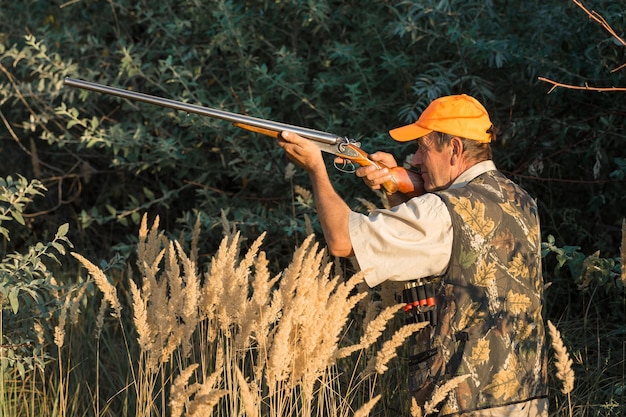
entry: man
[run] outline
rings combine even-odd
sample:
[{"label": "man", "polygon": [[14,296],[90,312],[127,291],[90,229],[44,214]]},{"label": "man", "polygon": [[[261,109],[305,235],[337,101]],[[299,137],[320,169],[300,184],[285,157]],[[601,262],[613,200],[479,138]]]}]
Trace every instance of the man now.
[{"label": "man", "polygon": [[[406,310],[420,320],[430,320],[430,325],[414,339],[410,368],[412,393],[420,405],[426,402],[435,388],[458,376],[460,382],[439,406],[439,415],[468,416],[547,416],[546,369],[542,312],[543,282],[541,273],[540,234],[536,203],[524,190],[501,174],[492,162],[490,142],[496,137],[487,111],[478,101],[466,95],[440,97],[431,103],[416,122],[390,131],[391,137],[400,142],[416,141],[419,146],[411,163],[420,169],[422,184],[416,180],[416,197],[398,193],[388,196],[395,206],[389,210],[376,210],[368,216],[353,212],[332,187],[321,153],[314,144],[290,132],[283,132],[279,144],[290,158],[307,170],[311,179],[316,206],[329,251],[336,256],[355,257],[361,269],[369,271],[365,281],[372,287],[386,280],[407,281],[407,288],[436,287],[434,302],[425,307],[417,300],[409,299]],[[390,180],[391,169],[369,166],[358,168],[357,173],[371,188],[378,189],[383,182]],[[379,151],[369,157],[390,168],[398,166],[391,155]]]}]

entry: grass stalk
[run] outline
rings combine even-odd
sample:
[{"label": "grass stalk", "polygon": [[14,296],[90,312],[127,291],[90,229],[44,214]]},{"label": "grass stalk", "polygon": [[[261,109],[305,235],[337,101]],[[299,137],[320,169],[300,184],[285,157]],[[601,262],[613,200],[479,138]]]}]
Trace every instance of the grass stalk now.
[{"label": "grass stalk", "polygon": [[0,295],[0,409],[2,416],[8,416],[8,397],[5,390],[5,368],[3,364],[5,363],[5,352],[3,333],[3,319],[4,301],[4,297]]}]

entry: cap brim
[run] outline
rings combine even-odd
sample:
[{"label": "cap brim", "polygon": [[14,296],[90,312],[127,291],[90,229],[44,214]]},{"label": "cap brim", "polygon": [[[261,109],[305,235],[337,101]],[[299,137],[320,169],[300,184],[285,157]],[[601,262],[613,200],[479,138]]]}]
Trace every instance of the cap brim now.
[{"label": "cap brim", "polygon": [[414,140],[429,134],[433,130],[429,129],[423,128],[414,123],[394,129],[389,131],[390,136],[395,140],[400,142],[404,142]]}]

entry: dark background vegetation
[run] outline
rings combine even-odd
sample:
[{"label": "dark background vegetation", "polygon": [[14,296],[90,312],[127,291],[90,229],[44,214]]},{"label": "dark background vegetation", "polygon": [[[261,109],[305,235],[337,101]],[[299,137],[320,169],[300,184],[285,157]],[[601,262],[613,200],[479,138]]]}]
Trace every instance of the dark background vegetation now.
[{"label": "dark background vegetation", "polygon": [[[250,240],[267,231],[264,248],[275,265],[285,265],[295,246],[305,238],[308,217],[321,238],[310,198],[295,186],[309,187],[305,173],[291,169],[272,139],[233,128],[229,123],[64,87],[63,79],[68,76],[345,135],[362,141],[363,149],[393,151],[401,161],[414,149],[391,142],[387,130],[414,121],[428,103],[441,95],[467,93],[484,102],[500,132],[493,154],[498,167],[537,198],[541,212],[548,300],[546,317],[562,327],[565,342],[571,346],[582,383],[575,391],[580,415],[622,415],[624,401],[625,321],[624,289],[618,273],[622,222],[625,211],[626,140],[624,91],[603,93],[559,88],[548,94],[551,87],[538,76],[577,86],[626,87],[625,70],[612,71],[626,62],[625,47],[571,2],[562,0],[310,1],[291,0],[67,1],[24,0],[0,5],[0,177],[20,175],[43,182],[48,191],[27,207],[26,226],[5,223],[12,239],[2,241],[2,254],[19,253],[36,242],[51,240],[59,225],[69,223],[68,237],[77,252],[110,268],[131,257],[141,215],[160,216],[162,228],[173,236],[186,235],[199,215],[202,223],[202,253],[211,255],[221,240],[224,217]],[[362,198],[380,205],[380,196],[368,190],[356,177],[338,171],[331,175],[338,190],[355,210],[365,211]],[[585,3],[604,17],[620,37],[624,35],[626,20],[622,1],[598,0]],[[69,275],[75,267],[69,259],[62,261]]]}]

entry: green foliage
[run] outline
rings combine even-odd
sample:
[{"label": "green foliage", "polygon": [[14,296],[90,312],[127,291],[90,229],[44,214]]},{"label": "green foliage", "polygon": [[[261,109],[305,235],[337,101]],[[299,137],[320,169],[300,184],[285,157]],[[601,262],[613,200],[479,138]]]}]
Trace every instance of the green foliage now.
[{"label": "green foliage", "polygon": [[606,258],[600,257],[599,252],[587,256],[580,251],[580,247],[570,246],[556,247],[554,237],[550,235],[543,244],[543,249],[542,254],[545,258],[550,252],[556,255],[557,266],[556,264],[557,271],[564,266],[568,267],[569,276],[573,278],[574,282],[580,289],[585,290],[596,286],[601,287],[606,293],[613,293],[617,295],[624,292],[624,284],[621,279],[621,262],[619,258]]},{"label": "green foliage", "polygon": [[20,225],[25,226],[25,221],[23,215],[25,206],[32,201],[35,196],[42,195],[46,189],[40,181],[35,179],[29,182],[26,178],[20,176],[15,180],[10,176],[6,178],[0,178],[0,233],[6,240],[10,240],[9,231],[7,228],[2,226],[2,222],[13,220],[17,221]]},{"label": "green foliage", "polygon": [[[543,245],[542,252],[546,266],[546,315],[559,322],[574,362],[574,370],[576,377],[575,388],[571,395],[572,404],[587,404],[586,412],[593,415],[623,415],[624,394],[623,341],[626,334],[626,289],[621,278],[622,261],[618,258],[603,258],[597,252],[588,256],[580,251],[580,247],[572,246],[557,247],[553,236],[548,236]],[[552,409],[558,411],[557,415],[566,415],[567,400],[555,389],[551,397]],[[555,378],[553,387],[560,383]]]},{"label": "green foliage", "polygon": [[[24,253],[7,253],[0,262],[0,353],[0,374],[4,375],[9,368],[17,369],[22,379],[27,371],[37,367],[42,368],[47,355],[42,344],[37,341],[42,337],[35,328],[35,324],[39,326],[39,333],[43,332],[46,322],[57,306],[55,298],[58,288],[52,272],[45,263],[48,259],[60,264],[57,255],[65,255],[66,246],[73,247],[66,236],[70,225],[66,223],[59,227],[51,242],[44,243],[40,242],[28,247]],[[25,223],[23,216],[25,209],[35,196],[40,195],[47,190],[38,180],[28,181],[21,176],[16,180],[8,177],[0,179],[0,211],[2,220],[14,219],[24,227]],[[8,229],[3,227],[1,230],[6,240],[10,238]]]}]

